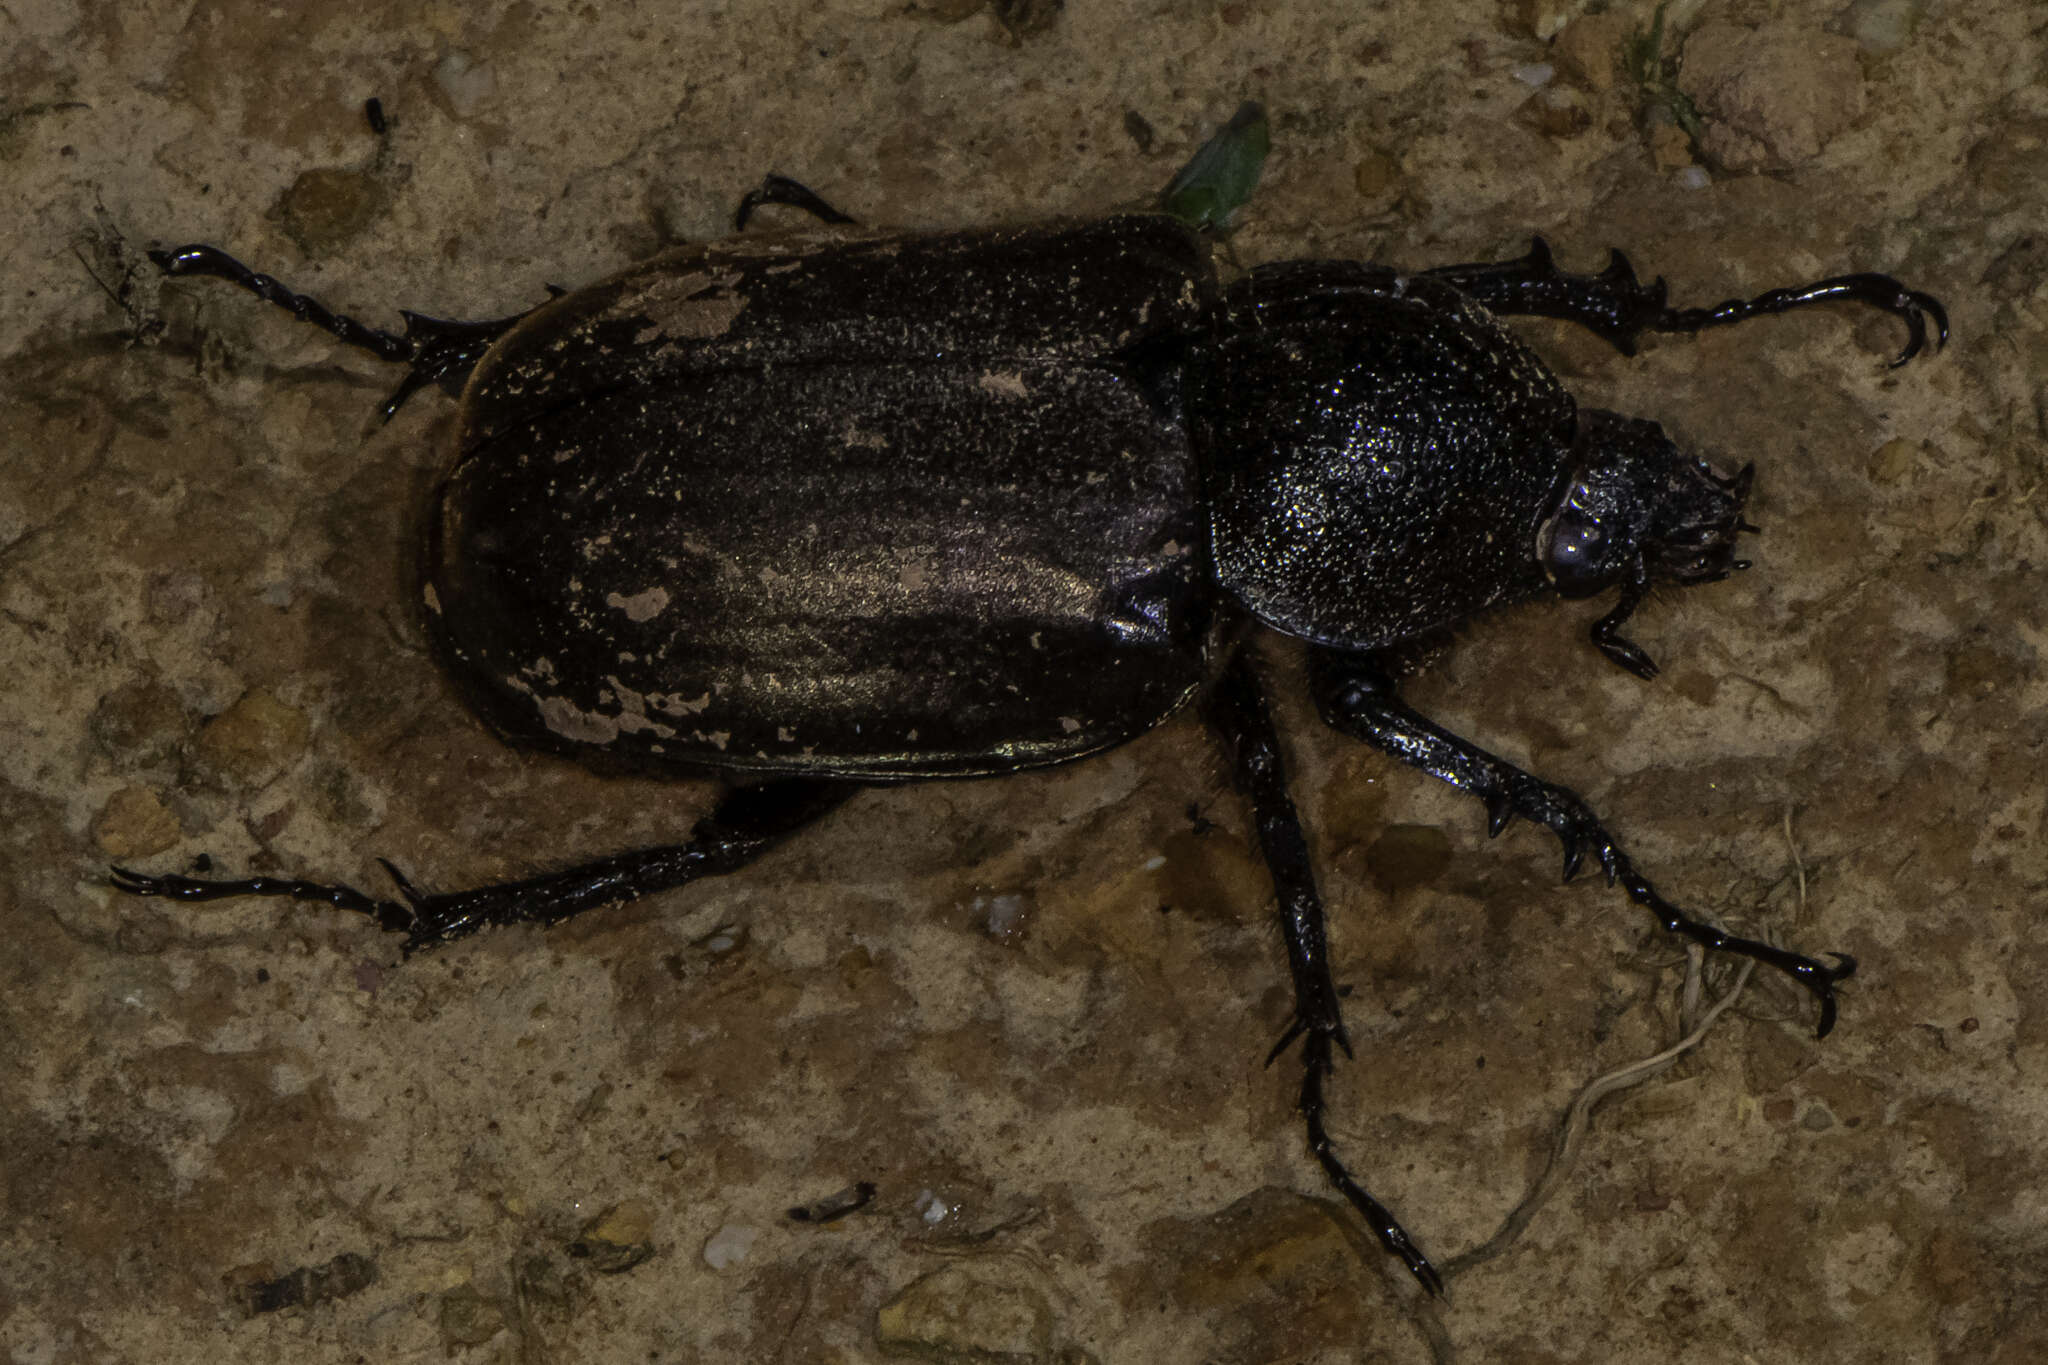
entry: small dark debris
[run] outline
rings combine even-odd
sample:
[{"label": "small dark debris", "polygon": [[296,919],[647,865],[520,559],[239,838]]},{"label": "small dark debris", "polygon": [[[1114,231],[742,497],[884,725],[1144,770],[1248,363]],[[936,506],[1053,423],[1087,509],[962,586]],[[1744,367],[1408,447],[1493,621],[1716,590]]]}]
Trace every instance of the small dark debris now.
[{"label": "small dark debris", "polygon": [[229,1275],[231,1295],[246,1316],[252,1317],[294,1307],[309,1307],[350,1296],[376,1283],[379,1274],[372,1258],[358,1253],[344,1253],[320,1265],[300,1267],[279,1277],[234,1284],[235,1275]]},{"label": "small dark debris", "polygon": [[1123,128],[1139,151],[1144,154],[1150,154],[1155,144],[1156,134],[1151,124],[1135,110],[1126,110],[1123,116]]},{"label": "small dark debris", "polygon": [[381,137],[387,134],[389,127],[380,98],[371,97],[365,101],[363,108],[364,115],[372,134]]},{"label": "small dark debris", "polygon": [[1013,42],[1037,35],[1052,27],[1064,8],[1064,0],[991,0],[989,8]]},{"label": "small dark debris", "polygon": [[808,1205],[794,1206],[788,1209],[787,1216],[790,1221],[820,1225],[836,1221],[864,1207],[877,1195],[874,1182],[860,1181],[842,1190]]}]

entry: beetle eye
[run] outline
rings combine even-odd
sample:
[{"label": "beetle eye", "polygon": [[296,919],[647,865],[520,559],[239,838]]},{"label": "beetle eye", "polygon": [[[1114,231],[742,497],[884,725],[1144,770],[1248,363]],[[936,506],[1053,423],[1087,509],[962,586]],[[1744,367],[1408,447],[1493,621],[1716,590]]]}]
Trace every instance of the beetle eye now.
[{"label": "beetle eye", "polygon": [[1582,570],[1591,566],[1605,542],[1604,532],[1597,524],[1586,522],[1575,522],[1557,527],[1551,539],[1550,556],[1553,566],[1560,569],[1575,568]]},{"label": "beetle eye", "polygon": [[1567,597],[1589,596],[1603,590],[1614,576],[1606,562],[1609,540],[1606,529],[1598,522],[1568,508],[1545,524],[1539,538],[1539,557],[1546,574],[1560,593]]}]

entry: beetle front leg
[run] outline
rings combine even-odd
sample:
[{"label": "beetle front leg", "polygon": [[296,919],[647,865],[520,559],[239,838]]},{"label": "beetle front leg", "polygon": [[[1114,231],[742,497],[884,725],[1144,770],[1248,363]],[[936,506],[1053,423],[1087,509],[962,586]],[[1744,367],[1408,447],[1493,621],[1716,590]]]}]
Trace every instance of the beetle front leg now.
[{"label": "beetle front leg", "polygon": [[1268,1065],[1298,1039],[1302,1042],[1303,1078],[1298,1101],[1310,1150],[1330,1181],[1363,1216],[1389,1251],[1401,1258],[1429,1294],[1442,1295],[1442,1278],[1388,1210],[1356,1181],[1336,1153],[1325,1124],[1324,1082],[1334,1069],[1334,1049],[1352,1055],[1328,958],[1324,915],[1300,818],[1288,793],[1278,737],[1251,663],[1241,649],[1218,681],[1211,699],[1212,716],[1234,754],[1236,785],[1252,805],[1261,849],[1274,881],[1295,993],[1294,1017],[1267,1057]]},{"label": "beetle front leg", "polygon": [[1825,1037],[1836,1021],[1835,983],[1854,973],[1855,958],[1837,953],[1832,965],[1758,941],[1734,936],[1689,915],[1663,898],[1641,874],[1580,796],[1566,788],[1545,782],[1427,720],[1398,699],[1391,673],[1380,656],[1318,649],[1311,652],[1312,690],[1324,722],[1482,799],[1487,804],[1490,836],[1495,836],[1517,815],[1550,828],[1564,847],[1564,879],[1575,876],[1587,851],[1592,851],[1611,884],[1619,884],[1634,901],[1652,912],[1667,931],[1683,935],[1709,950],[1739,953],[1785,972],[1815,996],[1821,1008],[1817,1036]]},{"label": "beetle front leg", "polygon": [[1624,355],[1634,355],[1645,332],[1693,332],[1830,301],[1850,301],[1877,307],[1899,318],[1908,328],[1907,344],[1891,365],[1902,365],[1925,348],[1931,319],[1937,350],[1948,341],[1948,322],[1944,306],[1930,294],[1911,289],[1891,276],[1868,272],[1832,277],[1809,284],[1771,290],[1749,299],[1731,299],[1709,308],[1677,309],[1667,305],[1667,285],[1662,276],[1644,284],[1623,252],[1612,249],[1607,267],[1597,275],[1570,274],[1558,268],[1547,242],[1538,236],[1525,256],[1506,262],[1458,264],[1434,268],[1422,273],[1446,281],[1496,314],[1546,316],[1578,324],[1600,336]]},{"label": "beetle front leg", "polygon": [[406,934],[405,952],[447,943],[488,927],[525,923],[552,925],[587,911],[740,869],[784,839],[822,818],[858,790],[854,784],[785,779],[728,791],[693,831],[691,842],[630,851],[540,876],[450,893],[421,893],[389,862],[383,863],[404,896],[402,901],[378,900],[350,887],[279,878],[199,879],[176,875],[146,875],[118,867],[111,871],[111,885],[128,894],[200,901],[246,896],[269,896],[324,903],[370,915],[387,931]]}]

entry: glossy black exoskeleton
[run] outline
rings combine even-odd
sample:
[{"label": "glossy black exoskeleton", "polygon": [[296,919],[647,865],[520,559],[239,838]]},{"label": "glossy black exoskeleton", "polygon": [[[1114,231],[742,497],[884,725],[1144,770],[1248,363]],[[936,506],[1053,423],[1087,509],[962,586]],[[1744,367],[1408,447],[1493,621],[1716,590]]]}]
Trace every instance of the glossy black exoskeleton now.
[{"label": "glossy black exoskeleton", "polygon": [[[202,245],[155,254],[168,273],[220,275],[410,370],[395,402],[425,382],[462,383],[460,406],[422,549],[425,620],[448,674],[483,721],[503,739],[614,771],[740,778],[683,844],[632,851],[514,883],[426,894],[393,871],[403,899],[382,901],[343,885],[272,878],[225,881],[115,870],[121,890],[187,899],[276,894],[361,911],[421,948],[497,924],[553,921],[740,867],[869,784],[999,774],[1075,760],[1124,743],[1206,692],[1275,881],[1294,987],[1294,1015],[1274,1053],[1302,1043],[1301,1114],[1324,1173],[1433,1293],[1438,1272],[1337,1158],[1324,1125],[1324,1083],[1346,1041],[1310,860],[1257,674],[1239,644],[1253,622],[1305,641],[1317,704],[1326,722],[1483,798],[1494,834],[1516,816],[1544,823],[1563,843],[1567,878],[1587,855],[1673,933],[1783,969],[1816,996],[1822,1035],[1835,1017],[1834,984],[1853,970],[1724,933],[1661,898],[1581,799],[1439,728],[1401,703],[1394,686],[1404,649],[1490,608],[1545,595],[1619,594],[1591,636],[1606,657],[1647,679],[1654,664],[1618,630],[1654,582],[1706,583],[1731,571],[1750,471],[1726,479],[1675,448],[1654,423],[1581,408],[1496,316],[1533,313],[1582,323],[1628,354],[1644,333],[1694,331],[1835,298],[1886,308],[1909,328],[1901,363],[1947,330],[1940,303],[1883,275],[1855,274],[1699,310],[1675,310],[1618,255],[1595,277],[1562,273],[1541,242],[1520,260],[1402,273],[1376,265],[1315,260],[1260,267],[1225,287],[1203,239],[1173,218],[1137,215],[1022,230],[738,241],[672,251],[508,320],[460,325],[409,315],[402,338],[349,320]],[[750,200],[823,205],[774,180]]]}]

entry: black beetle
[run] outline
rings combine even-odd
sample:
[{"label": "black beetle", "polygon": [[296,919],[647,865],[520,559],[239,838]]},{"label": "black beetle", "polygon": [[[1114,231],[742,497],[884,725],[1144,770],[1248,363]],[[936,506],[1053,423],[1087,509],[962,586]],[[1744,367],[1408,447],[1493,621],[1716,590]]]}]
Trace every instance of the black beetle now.
[{"label": "black beetle", "polygon": [[[869,784],[1001,774],[1083,758],[1134,738],[1206,691],[1275,882],[1294,987],[1294,1017],[1271,1055],[1302,1042],[1301,1117],[1323,1171],[1431,1293],[1440,1276],[1331,1149],[1323,1085],[1346,1038],[1309,856],[1258,677],[1238,644],[1253,621],[1304,640],[1324,720],[1484,799],[1493,834],[1519,814],[1560,837],[1568,879],[1586,854],[1672,932],[1785,970],[1816,996],[1822,1036],[1835,1020],[1834,984],[1854,970],[1723,933],[1662,899],[1580,799],[1439,728],[1400,702],[1394,685],[1415,651],[1484,609],[1545,595],[1620,594],[1590,633],[1602,654],[1646,679],[1656,666],[1618,630],[1655,582],[1708,583],[1732,571],[1750,470],[1725,478],[1675,448],[1655,423],[1581,408],[1496,315],[1532,313],[1582,324],[1628,355],[1645,332],[1690,332],[1838,298],[1885,308],[1909,328],[1900,364],[1948,333],[1940,303],[1881,274],[1850,274],[1704,309],[1675,309],[1616,252],[1598,276],[1561,272],[1540,239],[1522,259],[1404,273],[1372,264],[1312,260],[1261,266],[1225,287],[1201,235],[1173,217],[1143,214],[1018,230],[757,240],[676,249],[510,319],[458,324],[408,314],[402,338],[342,317],[205,245],[151,254],[165,272],[227,278],[410,371],[386,414],[422,383],[463,384],[454,437],[421,550],[427,627],[450,678],[499,737],[608,770],[740,777],[683,844],[631,851],[523,881],[429,895],[390,868],[404,899],[379,900],[342,885],[273,878],[208,880],[114,869],[120,890],[185,899],[278,895],[365,912],[417,949],[497,924],[547,922],[739,868]],[[746,202],[785,201],[845,221],[802,188],[773,178]]]}]

